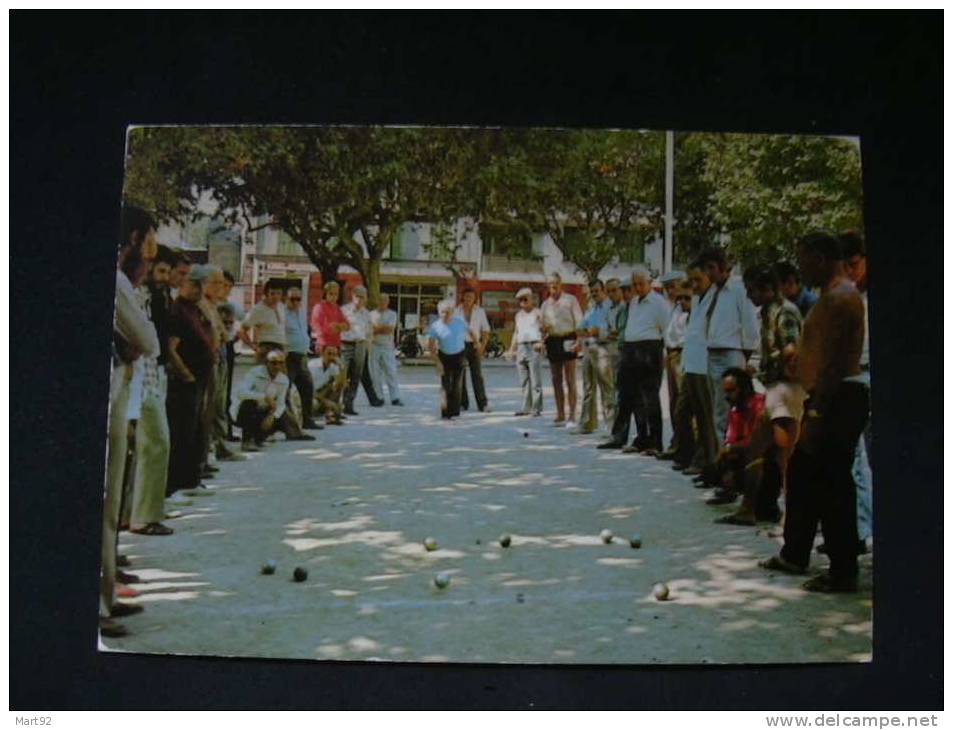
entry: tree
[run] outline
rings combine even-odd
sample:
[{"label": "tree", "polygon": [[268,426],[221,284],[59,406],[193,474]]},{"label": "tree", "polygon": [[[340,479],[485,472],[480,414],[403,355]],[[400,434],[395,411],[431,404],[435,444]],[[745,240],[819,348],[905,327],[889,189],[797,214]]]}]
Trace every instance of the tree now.
[{"label": "tree", "polygon": [[721,232],[719,223],[715,220],[711,207],[711,198],[716,183],[704,175],[707,155],[706,138],[711,135],[699,133],[675,133],[674,135],[674,191],[673,260],[687,264],[705,248],[717,243]]},{"label": "tree", "polygon": [[332,167],[325,171],[329,187],[338,187],[330,202],[339,209],[342,223],[338,238],[357,256],[361,252],[361,270],[373,305],[379,292],[381,261],[402,226],[408,223],[429,223],[439,227],[453,226],[456,220],[464,214],[462,182],[466,174],[464,164],[468,157],[467,144],[474,134],[474,130],[364,127],[321,130],[321,144],[330,150],[335,150]]},{"label": "tree", "polygon": [[566,260],[591,279],[615,259],[632,260],[639,256],[646,242],[659,234],[663,221],[664,135],[655,132],[575,130],[498,130],[490,138],[485,163],[477,174],[480,204],[476,216],[488,223],[512,230],[511,240],[518,241],[533,233],[547,233]]},{"label": "tree", "polygon": [[811,230],[822,228],[837,230],[849,228],[862,229],[862,183],[859,150],[851,141],[837,138],[782,135],[719,134],[704,136],[705,160],[702,182],[710,188],[710,214],[729,239],[729,250],[747,266],[793,258],[796,240]]},{"label": "tree", "polygon": [[361,272],[373,305],[379,292],[380,262],[401,226],[409,222],[450,223],[458,212],[459,197],[453,192],[463,171],[458,166],[467,134],[466,130],[353,127],[197,127],[140,129],[132,135],[125,196],[157,211],[161,216],[178,220],[193,214],[199,197],[207,191],[217,204],[216,214],[236,222],[244,218],[248,233],[265,226],[276,226],[297,242],[326,279],[335,277],[339,266],[346,263]]}]

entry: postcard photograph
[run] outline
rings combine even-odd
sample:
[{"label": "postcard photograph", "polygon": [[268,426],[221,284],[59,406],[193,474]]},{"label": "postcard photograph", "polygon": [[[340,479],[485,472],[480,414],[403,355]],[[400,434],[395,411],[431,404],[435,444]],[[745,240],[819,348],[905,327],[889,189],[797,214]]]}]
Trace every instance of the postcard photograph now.
[{"label": "postcard photograph", "polygon": [[874,606],[869,333],[860,138],[852,137],[620,129],[304,126],[133,126],[128,129],[117,251],[115,317],[110,351],[108,421],[98,639],[103,652],[350,661],[551,664],[785,664],[871,661]]}]

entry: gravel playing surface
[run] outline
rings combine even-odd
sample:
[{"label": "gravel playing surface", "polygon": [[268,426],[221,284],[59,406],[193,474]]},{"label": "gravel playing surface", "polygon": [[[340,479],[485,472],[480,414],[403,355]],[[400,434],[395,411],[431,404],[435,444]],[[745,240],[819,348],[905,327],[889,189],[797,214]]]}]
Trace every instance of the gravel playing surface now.
[{"label": "gravel playing surface", "polygon": [[[277,441],[242,463],[223,463],[213,496],[197,497],[167,524],[176,530],[169,538],[122,534],[120,550],[131,558],[145,612],[123,620],[131,635],[104,641],[110,649],[132,652],[352,660],[559,663],[709,663],[869,661],[871,652],[871,557],[862,557],[861,592],[854,595],[816,595],[799,590],[803,578],[767,573],[756,562],[777,552],[778,541],[761,529],[715,525],[713,519],[730,508],[705,506],[705,494],[657,459],[594,449],[605,435],[577,436],[553,427],[552,389],[545,390],[546,414],[541,418],[513,418],[519,396],[512,366],[485,369],[492,413],[469,413],[450,425],[439,418],[437,377],[431,367],[404,367],[399,370],[405,407],[369,408],[362,393],[348,426],[319,431],[315,443]],[[656,601],[652,589],[659,581],[669,585],[669,601]],[[451,578],[448,587],[436,588],[433,577],[442,572]],[[292,581],[296,565],[308,570],[306,582]],[[260,574],[269,558],[277,562],[275,575]],[[427,536],[438,541],[430,553],[422,545]],[[511,534],[511,547],[501,548],[498,537]],[[641,536],[642,548],[630,548],[629,537]],[[615,535],[608,545],[599,536],[606,528]],[[814,568],[826,567],[826,559],[817,555]]]}]

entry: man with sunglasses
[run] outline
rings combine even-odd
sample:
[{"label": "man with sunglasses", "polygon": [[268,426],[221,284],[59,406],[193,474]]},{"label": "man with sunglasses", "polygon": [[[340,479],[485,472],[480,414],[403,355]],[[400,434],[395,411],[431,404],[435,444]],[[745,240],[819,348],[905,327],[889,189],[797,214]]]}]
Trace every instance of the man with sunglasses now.
[{"label": "man with sunglasses", "polygon": [[314,389],[312,378],[308,365],[308,354],[310,343],[304,312],[301,305],[303,292],[297,287],[290,287],[287,291],[286,299],[285,332],[287,343],[286,367],[289,383],[297,388],[301,403],[302,428],[307,429],[322,429],[321,425],[315,422],[312,417],[312,408]]}]

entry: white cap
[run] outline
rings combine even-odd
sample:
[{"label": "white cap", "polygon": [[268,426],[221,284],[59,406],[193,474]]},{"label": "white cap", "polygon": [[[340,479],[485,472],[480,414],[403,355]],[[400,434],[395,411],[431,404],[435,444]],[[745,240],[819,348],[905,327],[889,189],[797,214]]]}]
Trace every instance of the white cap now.
[{"label": "white cap", "polygon": [[439,302],[437,307],[439,315],[447,311],[452,311],[455,309],[455,305],[453,301],[449,300],[444,300]]},{"label": "white cap", "polygon": [[531,289],[527,287],[522,287],[516,294],[516,299],[518,300],[524,297],[528,297],[532,299],[533,294]]}]

